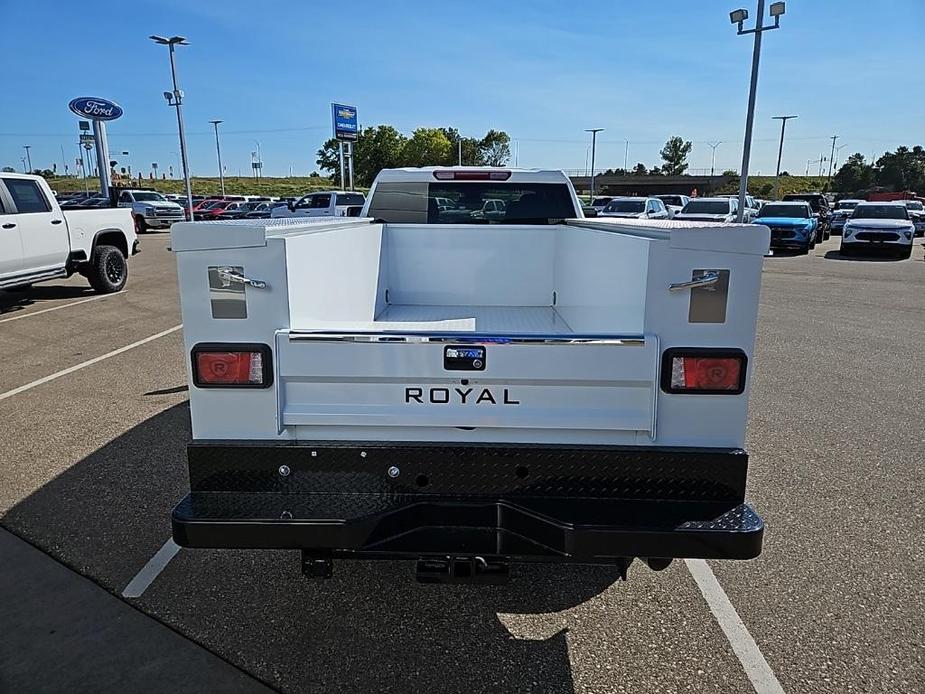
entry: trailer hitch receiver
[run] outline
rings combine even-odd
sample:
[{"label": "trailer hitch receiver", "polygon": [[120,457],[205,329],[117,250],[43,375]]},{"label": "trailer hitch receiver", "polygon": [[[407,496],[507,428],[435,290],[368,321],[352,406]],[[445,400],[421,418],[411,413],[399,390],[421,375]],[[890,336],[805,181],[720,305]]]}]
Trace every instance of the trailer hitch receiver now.
[{"label": "trailer hitch receiver", "polygon": [[487,558],[479,556],[449,556],[445,557],[422,557],[417,561],[416,570],[416,580],[421,583],[470,584],[490,584],[499,585],[508,584],[510,577],[510,564],[507,560],[500,558]]}]

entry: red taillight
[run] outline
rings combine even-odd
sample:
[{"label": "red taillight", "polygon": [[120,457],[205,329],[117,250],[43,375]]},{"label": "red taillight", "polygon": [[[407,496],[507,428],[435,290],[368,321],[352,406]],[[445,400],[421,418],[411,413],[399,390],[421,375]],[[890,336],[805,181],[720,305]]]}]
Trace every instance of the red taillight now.
[{"label": "red taillight", "polygon": [[270,368],[270,351],[266,345],[197,345],[192,351],[193,380],[196,387],[248,387],[259,388],[268,387],[272,382],[272,372]]},{"label": "red taillight", "polygon": [[436,170],[432,173],[437,180],[481,180],[504,181],[509,179],[511,175],[511,171],[463,170]]},{"label": "red taillight", "polygon": [[662,366],[662,390],[671,393],[702,394],[738,394],[744,392],[747,360],[746,355],[739,350],[728,350],[712,348],[672,348],[664,352]]}]

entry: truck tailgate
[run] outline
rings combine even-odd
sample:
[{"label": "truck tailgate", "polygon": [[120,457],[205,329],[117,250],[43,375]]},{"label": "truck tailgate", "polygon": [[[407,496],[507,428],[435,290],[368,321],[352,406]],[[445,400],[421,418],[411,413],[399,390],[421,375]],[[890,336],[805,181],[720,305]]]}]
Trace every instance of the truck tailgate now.
[{"label": "truck tailgate", "polygon": [[589,336],[509,337],[442,334],[339,333],[285,330],[276,333],[276,370],[280,428],[299,425],[350,426],[481,427],[643,431],[654,437],[659,344],[653,336]]}]

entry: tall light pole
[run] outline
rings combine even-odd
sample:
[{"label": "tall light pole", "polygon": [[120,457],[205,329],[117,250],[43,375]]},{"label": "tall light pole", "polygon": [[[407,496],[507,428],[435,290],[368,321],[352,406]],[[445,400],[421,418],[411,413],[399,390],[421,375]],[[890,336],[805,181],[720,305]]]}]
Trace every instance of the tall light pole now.
[{"label": "tall light pole", "polygon": [[717,141],[715,142],[709,142],[708,145],[712,148],[711,165],[711,178],[715,173],[715,156],[717,147],[723,142],[721,141]]},{"label": "tall light pole", "polygon": [[743,152],[738,200],[738,223],[743,223],[745,216],[745,199],[747,194],[749,165],[756,96],[760,58],[762,34],[766,31],[779,28],[780,16],[785,13],[785,2],[773,2],[770,7],[770,14],[774,19],[774,25],[764,26],[764,14],[765,0],[758,0],[755,28],[747,30],[743,29],[743,24],[748,18],[748,12],[744,9],[738,9],[730,13],[730,21],[738,26],[737,34],[741,35],[750,33],[754,34],[754,42],[751,74]]},{"label": "tall light pole", "polygon": [[178,88],[175,63],[175,45],[189,45],[185,37],[175,36],[168,38],[155,35],[148,37],[158,44],[167,46],[169,50],[169,55],[173,88],[173,92],[163,92],[168,104],[176,107],[180,147],[181,160],[184,179],[189,212],[189,220],[194,221],[193,205],[187,153],[183,120],[182,115],[182,102],[183,92]]},{"label": "tall light pole", "polygon": [[597,133],[603,131],[605,128],[591,128],[584,131],[592,133],[591,158],[590,185],[590,196],[593,202],[594,194],[595,166],[596,144],[596,137]]},{"label": "tall light pole", "polygon": [[778,157],[776,170],[775,193],[775,200],[780,200],[779,189],[780,180],[779,182],[785,130],[787,120],[799,117],[795,115],[788,115],[786,116],[776,116],[771,118],[781,120],[781,131]]},{"label": "tall light pole", "polygon": [[833,135],[831,139],[832,141],[831,155],[829,159],[829,164],[828,175],[827,179],[829,185],[831,181],[833,162],[835,154],[836,148],[836,142],[839,137],[838,135]]},{"label": "tall light pole", "polygon": [[32,166],[30,152],[31,145],[23,145],[24,148],[28,165],[28,172],[26,173],[30,173],[33,171]]},{"label": "tall light pole", "polygon": [[625,140],[624,164],[624,171],[627,172],[628,160],[628,151],[629,141]]},{"label": "tall light pole", "polygon": [[221,155],[218,127],[219,124],[224,122],[221,120],[211,120],[210,123],[214,125],[216,147],[220,182],[221,194],[224,198],[225,192],[225,188],[223,170]]},{"label": "tall light pole", "polygon": [[262,177],[262,167],[261,146],[259,141],[255,140],[256,146],[257,146],[256,153],[256,159],[257,165],[255,175],[256,173],[256,178]]}]

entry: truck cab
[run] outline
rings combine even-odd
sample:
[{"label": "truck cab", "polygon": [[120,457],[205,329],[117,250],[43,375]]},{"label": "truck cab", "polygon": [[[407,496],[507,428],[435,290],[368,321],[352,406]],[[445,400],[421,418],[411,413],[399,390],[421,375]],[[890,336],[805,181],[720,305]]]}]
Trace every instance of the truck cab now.
[{"label": "truck cab", "polygon": [[[624,572],[635,558],[658,570],[675,558],[748,559],[760,553],[764,523],[744,499],[748,462],[744,444],[760,281],[770,234],[765,226],[584,218],[572,185],[561,171],[485,168],[384,169],[374,182],[360,218],[279,220],[173,226],[171,248],[176,253],[189,375],[193,439],[187,451],[191,489],[172,512],[173,539],[182,547],[300,549],[303,574],[327,578],[337,559],[413,560],[418,581],[503,583],[519,562],[608,564]],[[487,201],[505,202],[495,218],[484,215]]]},{"label": "truck cab", "polygon": [[356,216],[365,202],[365,197],[362,193],[342,191],[322,191],[308,194],[290,204],[273,208],[271,214],[272,218],[301,217],[335,217]]}]

